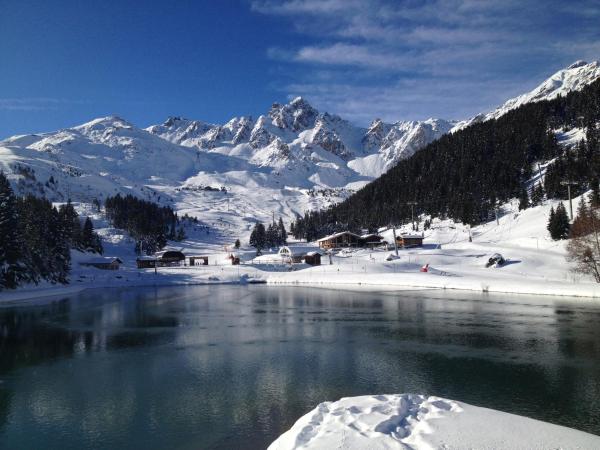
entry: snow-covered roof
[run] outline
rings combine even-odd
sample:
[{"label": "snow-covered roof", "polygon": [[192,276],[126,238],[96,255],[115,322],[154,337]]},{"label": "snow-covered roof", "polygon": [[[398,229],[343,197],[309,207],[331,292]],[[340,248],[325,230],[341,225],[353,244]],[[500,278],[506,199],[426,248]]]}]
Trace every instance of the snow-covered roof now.
[{"label": "snow-covered roof", "polygon": [[306,256],[312,256],[321,255],[321,253],[317,251],[312,251],[307,253],[306,252]]},{"label": "snow-covered roof", "polygon": [[157,254],[159,253],[172,252],[184,252],[184,247],[165,247],[159,252],[157,252]]},{"label": "snow-covered roof", "polygon": [[363,234],[359,237],[362,239],[365,239],[371,237],[377,237],[383,239],[383,237],[376,233],[365,233],[367,234]]},{"label": "snow-covered roof", "polygon": [[154,256],[159,258],[164,256],[167,253],[180,253],[183,255],[184,255],[183,250],[184,250],[183,246],[182,248],[173,248],[163,249],[162,251],[156,252]]},{"label": "snow-covered roof", "polygon": [[92,257],[79,261],[79,264],[109,264],[115,262],[123,263],[122,262],[118,257],[108,257],[98,256],[96,257]]},{"label": "snow-covered roof", "polygon": [[140,260],[155,261],[158,259],[154,256],[153,256],[141,255],[143,256],[139,256],[135,259]]},{"label": "snow-covered roof", "polygon": [[397,237],[412,239],[422,239],[424,238],[423,234],[413,234],[405,233],[407,234],[402,234],[399,236]]},{"label": "snow-covered roof", "polygon": [[284,249],[288,249],[290,253],[290,256],[298,256],[305,255],[309,253],[321,253],[317,247],[311,246],[287,245],[289,246],[284,246],[280,248],[279,253]]},{"label": "snow-covered roof", "polygon": [[322,242],[328,240],[333,239],[346,234],[352,235],[358,238],[360,237],[360,236],[354,233],[347,231],[343,231],[341,232],[335,233],[331,235],[318,239],[317,242]]}]

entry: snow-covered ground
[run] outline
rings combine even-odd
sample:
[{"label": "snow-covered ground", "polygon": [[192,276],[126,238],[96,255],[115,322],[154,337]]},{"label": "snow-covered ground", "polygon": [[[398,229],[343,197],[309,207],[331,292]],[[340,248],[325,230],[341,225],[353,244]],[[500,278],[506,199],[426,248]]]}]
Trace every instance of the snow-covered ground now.
[{"label": "snow-covered ground", "polygon": [[[572,263],[567,261],[566,241],[552,241],[546,228],[550,208],[559,202],[549,200],[542,205],[519,212],[516,201],[502,208],[498,224],[495,220],[473,228],[449,221],[434,220],[432,229],[425,231],[424,248],[399,250],[399,258],[391,261],[386,260],[393,251],[381,249],[348,251],[333,256],[330,265],[328,257],[323,258],[322,266],[309,268],[305,270],[273,274],[267,280],[272,283],[341,284],[383,285],[457,289],[491,292],[600,297],[600,285],[594,282],[592,278],[574,272]],[[498,252],[508,261],[501,267],[484,267],[490,256]],[[383,233],[389,242],[394,242],[390,231]],[[429,263],[429,271],[425,274],[419,269]],[[469,243],[469,233],[473,239]]]},{"label": "snow-covered ground", "polygon": [[[256,220],[267,223],[282,216],[287,226],[299,214],[328,206],[343,199],[400,160],[448,131],[453,123],[435,120],[386,124],[376,119],[367,130],[353,125],[338,117],[317,111],[299,97],[286,105],[274,104],[269,113],[255,120],[247,117],[235,118],[222,126],[171,117],[163,124],[141,129],[118,117],[100,118],[76,127],[50,133],[13,137],[0,142],[0,169],[6,173],[18,194],[42,195],[57,202],[72,198],[82,216],[91,215],[104,241],[106,255],[119,257],[125,262],[122,270],[112,274],[79,266],[80,255],[74,254],[70,287],[42,286],[20,289],[18,293],[0,293],[0,299],[20,297],[79,287],[173,283],[236,282],[252,279],[270,283],[349,284],[407,286],[537,294],[600,296],[600,290],[590,278],[573,273],[566,259],[565,243],[551,241],[545,227],[552,202],[518,213],[515,203],[505,206],[498,224],[491,222],[471,229],[473,242],[468,242],[469,228],[449,221],[435,221],[432,229],[425,232],[425,248],[400,251],[400,259],[385,261],[391,250],[355,251],[323,258],[323,266],[316,267],[258,264],[232,268],[224,260],[237,238],[245,245]],[[135,195],[173,208],[181,217],[185,214],[198,218],[200,225],[186,230],[189,239],[172,245],[184,247],[188,253],[210,255],[210,267],[164,269],[158,274],[135,269],[134,242],[107,224],[89,205],[90,201],[119,193]],[[548,78],[534,90],[508,102],[492,113],[463,123],[495,118],[522,104],[554,97],[587,85],[600,76],[599,64],[578,62]],[[555,130],[561,145],[569,148],[585,137],[584,129]],[[485,269],[484,264],[492,253],[501,253],[510,262],[502,268]],[[549,161],[539,161],[528,187],[542,180]],[[240,252],[243,262],[249,262],[253,250],[246,246]],[[430,272],[418,272],[423,264],[430,264]]]},{"label": "snow-covered ground", "polygon": [[[298,284],[346,287],[355,285],[404,288],[409,287],[423,287],[439,289],[461,289],[475,291],[593,297],[600,297],[600,285],[590,277],[573,272],[573,264],[567,261],[566,241],[552,241],[546,228],[550,208],[558,203],[553,201],[519,212],[515,201],[501,208],[499,219],[473,228],[447,220],[433,220],[431,229],[424,232],[424,248],[399,249],[397,258],[390,258],[394,253],[393,247],[372,249],[346,249],[331,255],[324,255],[320,266],[281,263],[276,249],[266,250],[261,258],[255,258],[255,252],[247,243],[252,224],[233,212],[223,220],[212,220],[189,226],[186,230],[188,238],[181,243],[171,242],[172,247],[182,247],[187,254],[209,256],[209,266],[160,268],[156,275],[153,269],[136,269],[133,240],[107,224],[102,213],[96,212],[90,204],[75,204],[81,216],[91,216],[104,242],[105,255],[119,257],[124,263],[119,271],[109,271],[80,267],[79,262],[88,256],[73,252],[73,269],[70,286],[53,286],[46,284],[0,293],[0,300],[11,300],[70,292],[86,287],[263,282],[273,284]],[[484,267],[490,256],[498,252],[508,261],[501,267]],[[180,214],[201,215],[191,203],[178,204]],[[227,257],[233,251],[241,258],[242,265],[232,266]],[[393,242],[392,230],[382,232],[388,242]],[[239,238],[243,247],[236,251],[232,245]],[[314,246],[317,250],[316,243],[293,243],[289,245]],[[420,271],[421,267],[428,264],[430,269],[425,273]],[[398,228],[397,233],[409,230]]]},{"label": "snow-covered ground", "polygon": [[572,429],[506,413],[441,398],[410,394],[395,395],[379,395],[344,398],[338,401],[322,403],[300,419],[285,433],[269,446],[268,450],[319,449],[325,450],[334,449],[372,450],[385,449],[509,449],[513,450],[552,449],[600,449],[600,437]]}]

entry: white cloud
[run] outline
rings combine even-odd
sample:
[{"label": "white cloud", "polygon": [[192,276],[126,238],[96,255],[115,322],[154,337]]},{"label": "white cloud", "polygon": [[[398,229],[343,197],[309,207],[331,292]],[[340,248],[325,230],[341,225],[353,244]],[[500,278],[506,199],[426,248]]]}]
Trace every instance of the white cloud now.
[{"label": "white cloud", "polygon": [[[576,0],[568,5],[559,0],[504,0],[496,2],[484,0],[375,0],[369,1],[347,0],[297,0],[279,1],[264,0],[251,3],[254,11],[289,21],[298,33],[298,39],[291,45],[268,49],[269,56],[293,66],[289,73],[292,81],[280,89],[286,92],[306,96],[318,104],[361,121],[374,115],[382,115],[388,119],[418,117],[431,114],[460,118],[491,108],[513,95],[532,87],[531,80],[539,81],[560,68],[578,59],[597,59],[600,55],[600,30],[595,19],[600,19],[600,9],[594,0]],[[324,69],[329,76],[316,78],[315,72]]]},{"label": "white cloud", "polygon": [[317,63],[331,65],[341,65],[362,66],[374,68],[395,69],[402,69],[402,63],[394,54],[381,52],[371,47],[363,45],[357,45],[338,43],[325,47],[303,47],[293,56],[296,61]]},{"label": "white cloud", "polygon": [[67,102],[68,100],[52,98],[39,97],[37,98],[0,98],[0,110],[17,111],[38,111],[58,109],[58,106]]}]

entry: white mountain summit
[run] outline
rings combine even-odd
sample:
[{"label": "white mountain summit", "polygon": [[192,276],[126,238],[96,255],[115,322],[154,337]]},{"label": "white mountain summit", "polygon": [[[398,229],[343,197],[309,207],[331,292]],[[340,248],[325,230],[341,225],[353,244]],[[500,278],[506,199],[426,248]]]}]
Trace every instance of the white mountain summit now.
[{"label": "white mountain summit", "polygon": [[[269,219],[273,211],[287,218],[306,210],[326,206],[345,197],[437,138],[475,122],[495,118],[525,103],[547,99],[581,88],[600,77],[599,63],[579,62],[555,74],[535,89],[507,102],[496,110],[459,123],[438,119],[386,123],[376,118],[368,128],[356,126],[338,116],[320,112],[299,96],[286,104],[275,103],[267,113],[255,119],[248,116],[236,117],[221,125],[175,117],[168,118],[163,124],[141,129],[116,116],[96,119],[82,125],[49,133],[12,137],[0,142],[0,169],[7,173],[18,194],[32,193],[46,196],[53,201],[78,200],[87,201],[119,193],[131,193],[162,202],[174,202],[179,210],[200,211],[212,217],[241,216],[249,223],[255,218]],[[225,211],[222,203],[226,199]]]},{"label": "white mountain summit", "polygon": [[472,124],[498,118],[511,110],[515,109],[524,104],[528,103],[554,99],[560,95],[563,96],[572,91],[580,90],[600,77],[600,63],[596,61],[589,63],[582,61],[578,61],[564,69],[560,70],[547,79],[531,91],[514,98],[507,100],[503,105],[488,113],[482,113],[472,118],[457,123],[452,132],[462,129]]},{"label": "white mountain summit", "polygon": [[[233,118],[224,125],[214,125],[178,118],[169,118],[164,124],[147,127],[148,131],[176,144],[224,154],[244,157],[261,165],[281,165],[281,160],[288,160],[291,154],[304,161],[327,160],[331,163],[346,166],[349,175],[348,182],[364,177],[374,178],[380,175],[400,160],[409,156],[422,147],[451,129],[454,123],[439,119],[430,119],[424,122],[409,121],[386,124],[379,120],[374,121],[369,129],[358,127],[335,115],[319,112],[300,96],[285,105],[275,103],[267,114],[259,116],[256,120],[250,117]],[[283,153],[278,161],[272,151],[267,152],[270,163],[262,158],[265,149],[273,144]],[[327,187],[340,187],[336,183]]]}]

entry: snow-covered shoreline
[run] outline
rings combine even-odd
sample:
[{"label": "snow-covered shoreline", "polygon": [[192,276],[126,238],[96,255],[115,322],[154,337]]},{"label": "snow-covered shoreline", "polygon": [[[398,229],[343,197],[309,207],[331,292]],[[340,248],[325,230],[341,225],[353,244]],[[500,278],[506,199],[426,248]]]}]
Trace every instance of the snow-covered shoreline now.
[{"label": "snow-covered shoreline", "polygon": [[272,285],[299,285],[331,287],[350,286],[362,286],[408,288],[442,289],[504,294],[516,294],[573,297],[600,298],[600,285],[593,283],[584,283],[558,282],[552,280],[510,277],[497,274],[483,276],[441,272],[434,269],[427,273],[420,273],[418,265],[413,265],[412,270],[399,273],[381,273],[339,272],[317,268],[291,272],[270,273],[265,282]]},{"label": "snow-covered shoreline", "polygon": [[[516,201],[504,206],[499,220],[485,223],[473,228],[447,220],[433,219],[431,228],[424,231],[425,239],[423,248],[400,249],[396,258],[393,248],[357,249],[343,249],[331,255],[323,255],[320,266],[288,265],[277,254],[277,249],[264,250],[264,257],[255,258],[255,249],[244,246],[236,251],[230,247],[239,230],[228,227],[214,229],[211,233],[190,229],[190,236],[180,244],[188,254],[208,255],[209,266],[163,267],[155,274],[153,269],[137,269],[132,241],[120,231],[110,227],[102,213],[97,212],[88,204],[76,204],[80,214],[93,217],[104,240],[105,255],[119,257],[124,263],[119,271],[107,271],[83,267],[78,263],[89,256],[73,251],[71,281],[67,286],[45,284],[21,287],[15,291],[0,291],[0,302],[45,297],[72,293],[89,288],[247,283],[257,282],[280,286],[297,285],[343,289],[362,287],[376,289],[434,289],[479,292],[589,298],[600,298],[600,285],[589,276],[574,272],[572,263],[567,260],[566,241],[552,241],[545,230],[549,209],[558,203],[553,201],[519,212]],[[486,267],[487,260],[493,253],[501,253],[507,262],[501,267]],[[233,266],[227,257],[232,250],[240,257],[242,264]],[[315,243],[291,242],[290,246],[311,246],[318,250]],[[389,229],[381,233],[388,242],[394,242]],[[427,273],[419,272],[422,265],[430,265]],[[279,259],[280,263],[264,262]]]},{"label": "snow-covered shoreline", "polygon": [[461,277],[444,276],[427,273],[411,273],[397,274],[387,273],[372,274],[348,273],[347,276],[333,276],[329,273],[288,272],[269,275],[266,282],[271,285],[304,285],[318,287],[362,286],[383,287],[412,288],[470,291],[486,293],[515,294],[570,297],[600,298],[600,286],[589,284],[576,284],[526,280]]},{"label": "snow-covered shoreline", "polygon": [[[339,270],[339,266],[320,266],[291,271],[279,271],[263,270],[253,265],[162,268],[156,276],[153,270],[124,270],[117,272],[103,273],[97,270],[94,278],[87,282],[67,285],[57,285],[43,284],[39,286],[20,288],[16,290],[0,292],[0,303],[47,298],[75,294],[87,289],[114,288],[129,288],[155,286],[178,286],[257,283],[273,286],[306,286],[318,288],[327,288],[350,289],[360,286],[366,288],[393,290],[427,289],[469,291],[489,293],[590,298],[600,298],[600,285],[589,283],[563,283],[547,280],[520,279],[500,274],[490,275],[486,277],[451,274],[433,269],[427,273],[420,273],[418,265],[412,264],[408,267],[400,265],[394,270],[406,270],[402,272],[374,272],[360,273],[361,267],[356,267],[355,271]],[[378,270],[377,266],[368,270]]]},{"label": "snow-covered shoreline", "polygon": [[395,394],[344,398],[335,402],[324,402],[298,420],[292,427],[269,446],[268,450],[324,449],[413,449],[417,450],[438,448],[451,449],[548,449],[552,448],[573,449],[589,449],[600,448],[600,436],[516,415],[433,396],[410,394]]}]

